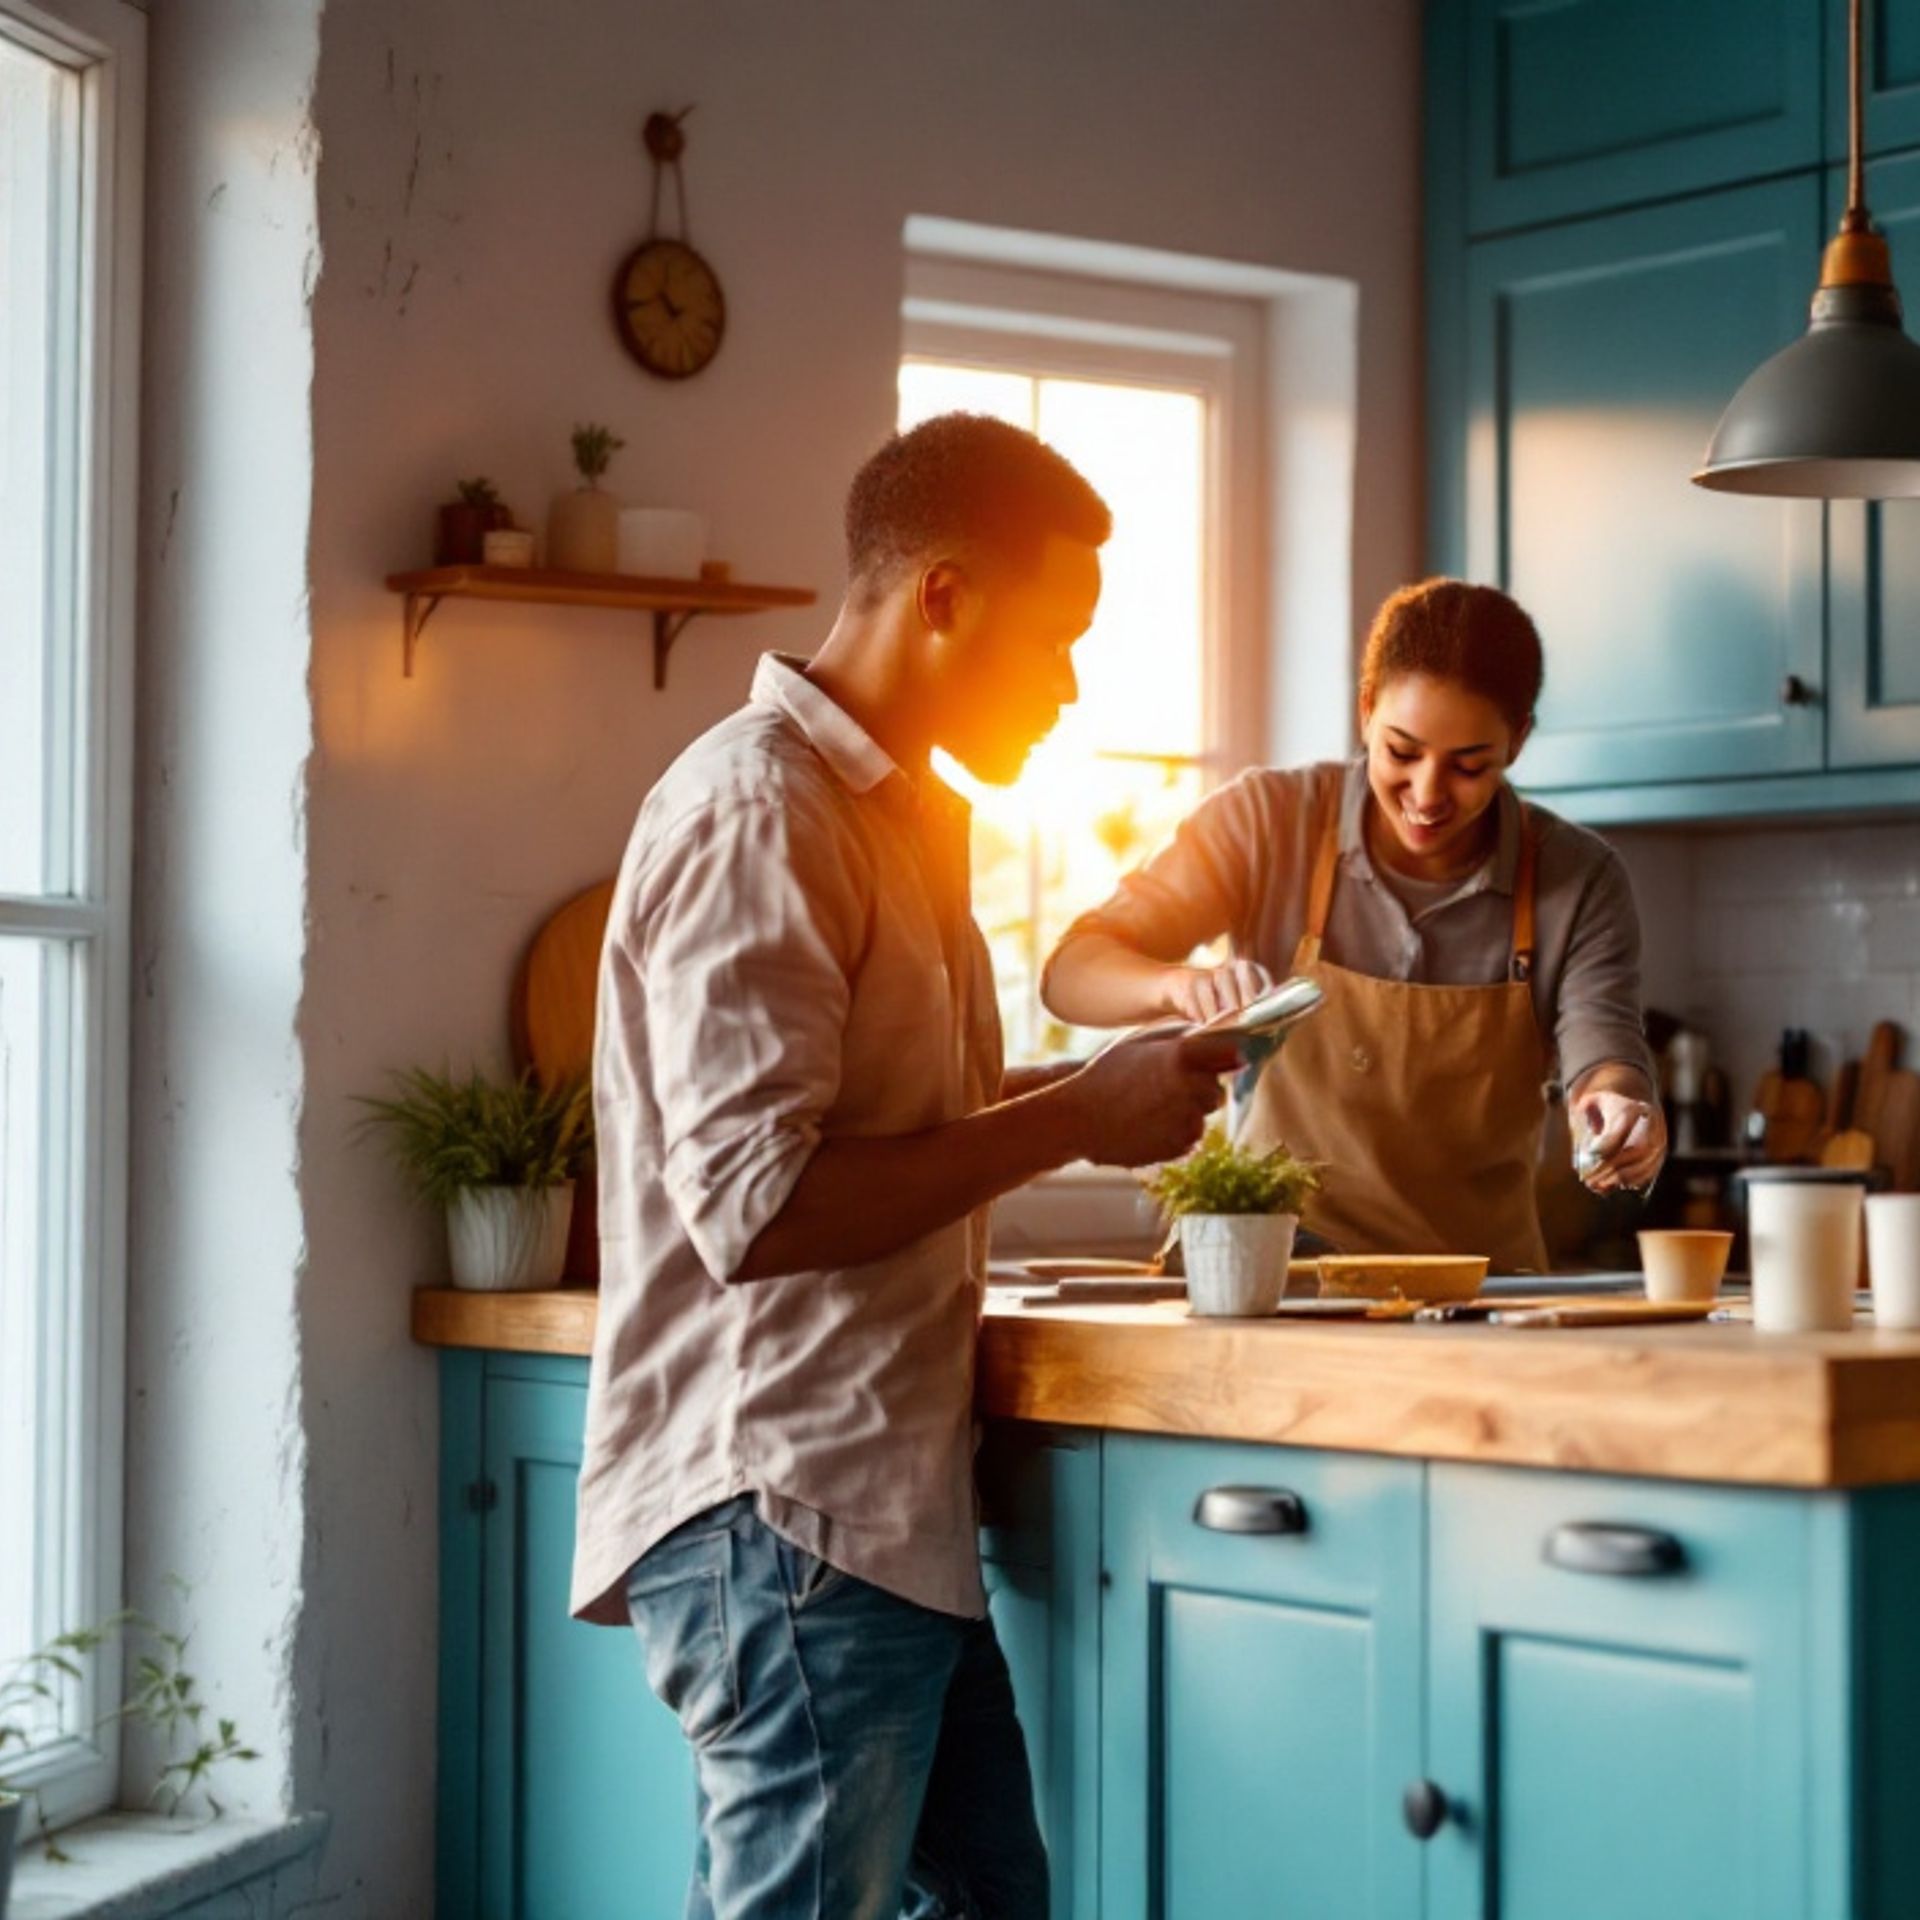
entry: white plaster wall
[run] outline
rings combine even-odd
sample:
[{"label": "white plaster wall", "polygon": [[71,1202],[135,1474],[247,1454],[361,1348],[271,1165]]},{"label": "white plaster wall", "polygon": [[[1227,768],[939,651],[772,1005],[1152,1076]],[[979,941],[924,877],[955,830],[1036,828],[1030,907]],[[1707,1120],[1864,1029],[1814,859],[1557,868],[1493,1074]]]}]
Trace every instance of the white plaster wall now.
[{"label": "white plaster wall", "polygon": [[[296,1172],[301,1065],[295,1030],[305,951],[304,765],[311,741],[306,583],[311,458],[308,287],[317,268],[315,157],[306,109],[318,47],[318,0],[166,0],[151,29],[138,748],[133,1126],[127,1442],[127,1580],[132,1600],[173,1621],[181,1616],[163,1581],[174,1573],[193,1585],[194,1668],[208,1694],[266,1757],[219,1782],[228,1804],[271,1814],[292,1799],[292,1656],[302,1577],[307,1449],[299,1416],[297,1291],[305,1244]],[[127,1797],[139,1805],[152,1783],[137,1743],[129,1743]]]},{"label": "white plaster wall", "polygon": [[[407,1340],[407,1291],[442,1270],[438,1235],[350,1134],[352,1099],[396,1065],[503,1055],[507,986],[522,942],[551,903],[613,867],[639,797],[680,745],[739,700],[761,647],[811,647],[839,588],[839,496],[851,470],[891,424],[905,217],[918,212],[1347,275],[1360,285],[1362,343],[1355,604],[1359,618],[1417,563],[1419,506],[1417,0],[820,1],[801,8],[759,0],[330,0],[316,99],[325,266],[316,297],[310,946],[300,1037],[309,1092],[299,1141],[310,1260],[300,1304],[311,1544],[301,1635],[296,1797],[334,1815],[323,1878],[345,1913],[428,1911],[433,1764],[436,1404],[433,1363]],[[696,505],[739,576],[818,586],[822,612],[694,626],[657,695],[638,623],[617,615],[445,606],[426,636],[417,679],[399,677],[399,609],[380,577],[426,556],[431,509],[459,474],[488,472],[525,515],[565,480],[569,426],[606,419],[628,438],[611,480],[629,500]],[[609,275],[645,227],[649,179],[638,131],[648,109],[690,102],[692,233],[726,282],[730,335],[714,367],[681,388],[651,381],[623,357],[606,316]]]}]

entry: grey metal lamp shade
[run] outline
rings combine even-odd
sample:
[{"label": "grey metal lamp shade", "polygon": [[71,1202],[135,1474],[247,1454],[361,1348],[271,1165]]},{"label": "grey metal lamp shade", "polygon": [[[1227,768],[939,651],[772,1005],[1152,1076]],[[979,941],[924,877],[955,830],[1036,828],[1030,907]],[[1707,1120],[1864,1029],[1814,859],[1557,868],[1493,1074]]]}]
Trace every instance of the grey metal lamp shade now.
[{"label": "grey metal lamp shade", "polygon": [[1758,495],[1836,498],[1920,497],[1920,348],[1903,331],[1899,299],[1890,284],[1823,285],[1815,297],[1808,333],[1759,367],[1738,390],[1718,425],[1696,483],[1715,490]]}]

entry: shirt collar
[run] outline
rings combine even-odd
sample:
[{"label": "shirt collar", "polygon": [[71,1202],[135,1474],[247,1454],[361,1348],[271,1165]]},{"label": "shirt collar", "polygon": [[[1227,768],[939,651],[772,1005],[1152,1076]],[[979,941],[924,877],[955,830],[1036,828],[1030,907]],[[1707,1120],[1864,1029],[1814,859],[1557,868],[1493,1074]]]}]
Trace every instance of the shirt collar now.
[{"label": "shirt collar", "polygon": [[[1461,882],[1461,893],[1490,891],[1512,896],[1518,868],[1522,822],[1522,807],[1510,784],[1503,779],[1495,804],[1498,811],[1498,840],[1492,860]],[[1372,796],[1364,753],[1349,763],[1343,782],[1339,827],[1339,848],[1342,865],[1372,880],[1376,877],[1364,830],[1366,810]]]},{"label": "shirt collar", "polygon": [[871,735],[842,707],[806,675],[802,659],[769,652],[760,658],[751,688],[751,700],[784,713],[835,774],[854,794],[866,795],[895,775],[905,778],[903,771]]}]

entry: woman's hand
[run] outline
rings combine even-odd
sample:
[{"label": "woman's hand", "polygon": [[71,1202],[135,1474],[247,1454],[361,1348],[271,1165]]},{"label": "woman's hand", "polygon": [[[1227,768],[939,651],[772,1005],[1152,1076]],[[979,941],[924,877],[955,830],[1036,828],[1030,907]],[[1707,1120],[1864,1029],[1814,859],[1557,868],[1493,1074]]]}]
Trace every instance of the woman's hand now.
[{"label": "woman's hand", "polygon": [[1166,970],[1164,1011],[1197,1024],[1240,1010],[1270,990],[1275,982],[1263,966],[1243,958],[1215,968],[1175,967]]},{"label": "woman's hand", "polygon": [[1664,1161],[1668,1143],[1664,1114],[1659,1102],[1612,1089],[1595,1089],[1574,1098],[1571,1117],[1576,1145],[1576,1165],[1586,1186],[1597,1193],[1650,1188]]}]

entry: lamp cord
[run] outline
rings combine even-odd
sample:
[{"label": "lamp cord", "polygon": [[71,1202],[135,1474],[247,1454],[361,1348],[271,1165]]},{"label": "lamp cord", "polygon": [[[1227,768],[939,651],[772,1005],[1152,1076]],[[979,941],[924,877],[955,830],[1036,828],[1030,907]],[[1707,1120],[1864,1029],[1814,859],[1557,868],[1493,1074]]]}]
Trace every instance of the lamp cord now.
[{"label": "lamp cord", "polygon": [[1866,226],[1863,157],[1863,91],[1862,26],[1863,0],[1849,0],[1849,129],[1850,143],[1846,227],[1857,229]]}]

